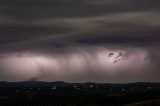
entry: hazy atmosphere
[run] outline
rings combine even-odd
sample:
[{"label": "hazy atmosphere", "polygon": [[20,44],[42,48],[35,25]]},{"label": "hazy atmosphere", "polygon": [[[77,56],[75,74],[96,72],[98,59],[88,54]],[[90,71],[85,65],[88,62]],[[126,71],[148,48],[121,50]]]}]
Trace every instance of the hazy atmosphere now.
[{"label": "hazy atmosphere", "polygon": [[0,0],[0,81],[54,81],[77,82],[111,82],[115,83],[128,82],[159,82],[160,80],[160,35],[160,1],[158,0]]}]

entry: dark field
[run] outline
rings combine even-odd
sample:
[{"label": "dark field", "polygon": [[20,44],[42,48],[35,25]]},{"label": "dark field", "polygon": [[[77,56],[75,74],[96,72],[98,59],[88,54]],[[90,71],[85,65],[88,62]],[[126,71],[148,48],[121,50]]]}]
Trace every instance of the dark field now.
[{"label": "dark field", "polygon": [[0,85],[0,105],[3,106],[31,106],[83,106],[124,106],[122,105],[131,106],[160,106],[160,83],[141,83],[121,84],[111,84],[105,83],[107,84],[101,83],[102,84],[92,83],[75,83],[53,82],[9,82],[1,82]]}]

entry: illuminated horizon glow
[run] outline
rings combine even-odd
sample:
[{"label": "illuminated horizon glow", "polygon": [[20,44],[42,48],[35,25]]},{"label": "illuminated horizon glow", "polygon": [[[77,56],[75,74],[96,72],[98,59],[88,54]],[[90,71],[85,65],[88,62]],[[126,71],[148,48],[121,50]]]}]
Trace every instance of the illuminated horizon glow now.
[{"label": "illuminated horizon glow", "polygon": [[[3,58],[0,59],[0,64],[6,72],[5,73],[8,77],[3,79],[6,79],[4,80],[19,81],[23,81],[32,79],[36,78],[35,79],[43,81],[69,81],[67,82],[76,81],[88,81],[97,81],[96,77],[98,78],[101,76],[106,76],[111,78],[111,79],[115,77],[120,73],[135,74],[141,73],[142,69],[148,64],[149,64],[147,60],[146,59],[147,55],[147,51],[139,49],[137,49],[131,50],[136,52],[132,53],[126,50],[114,50],[103,48],[99,48],[93,53],[91,53],[82,49],[81,52],[76,52],[65,54],[53,55],[49,55],[30,53],[14,53],[7,56],[7,55]],[[115,59],[119,53],[120,52],[122,52],[126,58],[116,63],[114,63]],[[110,57],[107,55],[110,53],[114,53],[114,56]],[[135,63],[138,61],[138,64]],[[134,66],[134,70],[133,72],[133,68]]]},{"label": "illuminated horizon glow", "polygon": [[20,78],[26,79],[32,76],[35,76],[37,70],[37,66],[36,66],[34,61],[30,57],[24,56],[26,57],[9,56],[10,57],[6,57],[0,60],[1,65],[1,69],[3,69],[5,73],[6,75],[7,73],[7,77],[14,78],[16,78],[16,80],[19,80],[19,78],[22,79]]},{"label": "illuminated horizon glow", "polygon": [[[127,52],[129,51],[115,50],[113,50],[109,52],[108,51],[108,54],[107,54],[104,52],[100,52],[98,55],[98,59],[97,59],[102,67],[104,67],[104,69],[108,69],[111,71],[107,71],[110,73],[108,74],[112,74],[116,73],[121,70],[126,70],[127,68],[129,72],[131,70],[130,67],[134,67],[134,69],[138,70],[142,68],[147,64],[148,64],[147,57],[147,52],[143,50],[136,50],[138,49],[134,50],[137,51],[133,54],[129,54],[128,56]],[[118,59],[115,57],[117,57],[120,52],[124,54],[125,57],[118,57]],[[114,55],[111,57],[108,56],[108,55],[109,53],[113,53]],[[122,59],[118,61],[117,60],[119,59]],[[138,63],[138,64],[135,63],[139,62]]]}]

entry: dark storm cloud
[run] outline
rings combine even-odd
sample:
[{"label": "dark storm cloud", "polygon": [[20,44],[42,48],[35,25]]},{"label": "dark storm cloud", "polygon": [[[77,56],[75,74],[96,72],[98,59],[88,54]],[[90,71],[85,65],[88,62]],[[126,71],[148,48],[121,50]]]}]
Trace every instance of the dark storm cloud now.
[{"label": "dark storm cloud", "polygon": [[135,11],[152,10],[159,9],[159,1],[157,0],[152,1],[150,0],[133,0],[135,1],[127,0],[112,0],[114,1],[108,0],[63,0],[59,0],[61,1],[55,0],[30,0],[13,0],[15,1],[9,0],[1,0],[1,8],[4,10],[0,12],[7,16],[9,16],[13,18],[28,19],[28,18],[32,20],[33,19],[37,19],[37,17],[41,19],[43,18],[54,17],[74,17],[91,16],[107,14],[112,13],[122,12]]},{"label": "dark storm cloud", "polygon": [[18,42],[28,40],[35,42],[37,39],[41,38],[46,40],[51,39],[54,41],[55,39],[60,41],[67,42],[85,42],[102,43],[100,42],[107,43],[123,43],[133,42],[133,43],[150,41],[151,36],[153,36],[151,40],[152,41],[156,40],[156,42],[159,41],[159,31],[160,25],[159,21],[160,15],[158,14],[160,10],[159,5],[159,0],[153,0],[155,1],[147,0],[133,0],[135,1],[127,0],[67,0],[21,0],[0,0],[0,7],[1,8],[0,15],[0,35],[1,33],[0,43],[10,42],[10,43],[14,42]]},{"label": "dark storm cloud", "polygon": [[[101,76],[105,77],[103,81],[108,81],[112,82],[116,81],[121,82],[122,78],[130,79],[133,75],[133,79],[127,81],[136,81],[135,78],[143,79],[143,81],[147,81],[147,75],[152,75],[149,80],[159,81],[159,62],[160,54],[159,50],[160,38],[160,13],[159,0],[0,0],[0,58],[2,63],[1,66],[5,63],[10,63],[9,66],[15,68],[16,64],[13,62],[17,59],[21,62],[27,65],[20,68],[26,67],[26,70],[21,73],[26,73],[29,80],[43,80],[47,77],[60,79],[68,81],[78,80],[89,81],[100,81]],[[135,67],[136,61],[141,62],[143,66],[142,71],[138,72],[138,68],[131,76],[127,76],[130,73],[126,70],[129,68],[124,69],[124,72],[118,72],[111,75],[105,75],[113,68],[114,58],[106,63],[104,61],[105,57],[101,56],[101,54],[106,56],[110,53],[116,54],[122,51],[125,51],[125,55],[129,58],[131,63],[125,63],[132,67]],[[43,66],[46,63],[41,64],[41,61],[49,62],[49,69],[46,69],[46,72],[37,72],[34,70],[41,69],[37,64],[29,64],[33,62],[32,55],[35,58],[42,55],[41,59],[38,58],[39,64]],[[62,71],[56,73],[56,77],[54,72],[48,72],[53,68],[57,68],[57,70]],[[28,66],[34,72],[32,77],[27,71]],[[51,62],[55,63],[55,67],[51,67],[50,61]],[[62,72],[66,69],[71,71]],[[106,64],[111,64],[106,68]],[[154,70],[152,72],[148,71],[150,69]],[[76,67],[71,64],[75,63]],[[146,72],[143,71],[148,67]],[[106,49],[109,50],[106,54]],[[22,55],[27,54],[27,57]],[[0,71],[7,74],[5,71]],[[104,69],[107,71],[103,73]],[[127,77],[124,77],[126,73]],[[71,75],[75,78],[70,77]],[[75,70],[79,72],[74,72]],[[112,67],[111,69],[107,68]],[[90,76],[90,79],[87,77]],[[4,77],[5,75],[0,78]]]}]

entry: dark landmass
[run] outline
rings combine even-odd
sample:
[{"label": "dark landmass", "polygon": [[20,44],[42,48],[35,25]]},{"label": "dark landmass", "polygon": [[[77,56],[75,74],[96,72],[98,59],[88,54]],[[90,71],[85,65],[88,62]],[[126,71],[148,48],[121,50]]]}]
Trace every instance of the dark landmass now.
[{"label": "dark landmass", "polygon": [[24,82],[0,82],[0,103],[1,105],[10,106],[121,106],[125,105],[132,106],[140,106],[148,104],[149,106],[151,105],[158,106],[160,103],[160,83],[137,83],[121,84],[99,83],[76,83],[54,82],[49,82],[31,81],[28,81]]}]

